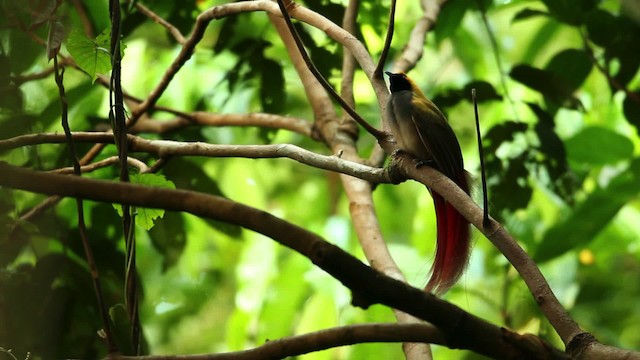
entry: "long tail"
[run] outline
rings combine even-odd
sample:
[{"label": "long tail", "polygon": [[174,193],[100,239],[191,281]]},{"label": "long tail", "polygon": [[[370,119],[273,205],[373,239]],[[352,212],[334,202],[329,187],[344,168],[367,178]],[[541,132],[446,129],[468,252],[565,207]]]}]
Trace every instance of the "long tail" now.
[{"label": "long tail", "polygon": [[[470,252],[469,223],[451,204],[447,203],[443,197],[432,191],[434,202],[437,221],[437,242],[435,260],[431,270],[431,276],[425,288],[425,291],[441,295],[457,282],[467,265]],[[462,176],[458,184],[465,192],[469,193],[466,177]]]}]

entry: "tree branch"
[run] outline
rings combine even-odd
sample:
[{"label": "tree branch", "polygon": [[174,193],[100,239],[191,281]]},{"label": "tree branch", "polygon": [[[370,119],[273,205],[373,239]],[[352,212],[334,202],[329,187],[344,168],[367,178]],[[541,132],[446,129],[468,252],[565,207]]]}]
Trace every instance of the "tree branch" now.
[{"label": "tree branch", "polygon": [[[197,142],[181,142],[166,140],[148,140],[132,135],[128,135],[129,148],[130,152],[145,152],[155,154],[160,157],[173,156],[239,157],[250,158],[277,158],[286,157],[316,168],[333,171],[353,176],[374,182],[389,182],[384,169],[371,167],[354,162],[341,159],[339,156],[329,156],[317,154],[290,144],[256,145],[222,145]],[[62,143],[66,141],[63,134],[49,133],[43,134],[24,135],[5,140],[0,140],[0,151],[7,150],[28,145],[51,143]],[[113,143],[113,136],[109,133],[81,132],[72,133],[74,141],[89,143]]]},{"label": "tree branch", "polygon": [[139,357],[129,357],[123,356],[114,358],[121,360],[233,360],[279,359],[337,347],[362,343],[411,341],[412,343],[419,342],[429,342],[437,344],[443,344],[444,340],[436,328],[427,324],[398,324],[375,323],[359,325],[343,326],[295,336],[287,337],[275,340],[271,340],[262,345],[252,349],[236,352],[200,355],[162,355]]},{"label": "tree branch", "polygon": [[393,68],[393,72],[407,72],[414,68],[419,60],[422,58],[426,35],[435,24],[442,5],[447,1],[445,0],[421,0],[420,3],[423,10],[423,15],[416,23],[411,33],[408,41],[404,47],[401,56],[395,63]]},{"label": "tree branch", "polygon": [[404,311],[434,324],[443,333],[446,345],[452,348],[470,349],[484,355],[499,359],[528,358],[532,350],[547,355],[549,359],[566,359],[565,355],[549,346],[540,339],[532,335],[519,335],[491,324],[464,311],[456,306],[404,283],[377,272],[336,246],[329,243],[317,235],[305,229],[289,223],[266,212],[219,197],[190,191],[148,187],[127,183],[98,180],[32,171],[0,162],[0,185],[12,188],[53,195],[67,196],[105,202],[127,204],[134,206],[165,209],[171,211],[184,211],[200,217],[209,218],[241,226],[269,237],[309,258],[312,262],[337,279],[353,292],[353,305],[365,308],[373,304],[380,303]]},{"label": "tree branch", "polygon": [[129,131],[133,133],[164,133],[177,130],[190,125],[215,126],[250,126],[288,130],[306,136],[311,136],[311,126],[309,121],[303,119],[266,113],[232,114],[220,114],[198,111],[175,118],[171,120],[158,120],[142,117]]}]

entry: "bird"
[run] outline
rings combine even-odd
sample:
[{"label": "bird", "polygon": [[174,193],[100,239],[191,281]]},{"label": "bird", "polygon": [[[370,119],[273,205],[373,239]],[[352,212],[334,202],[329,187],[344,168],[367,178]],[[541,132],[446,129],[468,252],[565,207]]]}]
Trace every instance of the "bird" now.
[{"label": "bird", "polygon": [[[437,169],[453,181],[469,195],[469,179],[465,170],[460,145],[456,136],[443,113],[431,100],[427,98],[417,86],[406,74],[385,72],[389,78],[391,92],[386,107],[386,113],[391,131],[396,142],[398,150],[406,153],[415,158],[417,165],[427,164]],[[437,227],[437,234],[435,258],[430,271],[430,277],[424,290],[441,296],[460,279],[468,263],[470,252],[470,237],[469,222],[448,202],[440,195],[430,190],[434,203]]]}]

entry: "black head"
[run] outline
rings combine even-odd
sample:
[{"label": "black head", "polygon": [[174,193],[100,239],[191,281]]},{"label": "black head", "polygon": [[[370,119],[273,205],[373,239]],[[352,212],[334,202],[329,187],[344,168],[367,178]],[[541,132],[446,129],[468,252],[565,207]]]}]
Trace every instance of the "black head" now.
[{"label": "black head", "polygon": [[390,89],[391,93],[408,90],[412,90],[412,86],[410,81],[404,73],[392,73],[388,71],[384,73],[389,76],[390,84]]}]

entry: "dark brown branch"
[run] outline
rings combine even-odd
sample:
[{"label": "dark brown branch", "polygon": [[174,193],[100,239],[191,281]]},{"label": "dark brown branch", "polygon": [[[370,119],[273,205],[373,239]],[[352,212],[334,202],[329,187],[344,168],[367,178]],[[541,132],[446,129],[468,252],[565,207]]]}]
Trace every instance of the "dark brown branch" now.
[{"label": "dark brown branch", "polygon": [[162,355],[139,357],[129,357],[121,356],[113,359],[128,360],[228,360],[282,359],[292,356],[306,354],[311,352],[324,350],[340,346],[352,345],[362,343],[411,341],[412,343],[428,342],[442,345],[444,341],[436,328],[427,324],[393,324],[379,323],[377,324],[370,324],[343,326],[300,335],[271,340],[262,345],[252,349],[234,352],[202,355]]},{"label": "dark brown branch", "polygon": [[563,307],[550,288],[546,280],[535,263],[499,223],[491,218],[489,227],[483,227],[483,211],[471,200],[467,194],[448,178],[436,170],[427,166],[417,169],[411,157],[404,154],[398,154],[394,160],[398,169],[444,197],[467,219],[486,236],[517,270],[525,282],[534,298],[547,318],[563,340],[566,345],[576,336],[585,333],[571,317]]},{"label": "dark brown branch", "polygon": [[374,72],[374,77],[382,79],[383,77],[383,71],[391,45],[393,37],[394,31],[395,18],[396,6],[396,0],[391,0],[391,4],[390,8],[389,19],[385,41],[382,52],[379,59],[376,69]]},{"label": "dark brown branch", "polygon": [[[291,21],[289,13],[283,0],[278,0],[278,3],[282,12],[283,16],[299,50],[302,57],[310,70],[319,82],[331,96],[357,123],[378,140],[384,140],[387,136],[385,133],[378,130],[372,126],[357,113],[332,87],[315,66],[309,57],[296,30]],[[289,2],[289,6],[295,6],[295,2]]]},{"label": "dark brown branch", "polygon": [[484,355],[499,359],[527,358],[534,347],[536,352],[547,354],[549,359],[566,359],[565,355],[547,345],[540,339],[532,335],[521,336],[491,324],[464,311],[456,306],[372,269],[338,247],[327,242],[317,235],[263,211],[219,197],[190,191],[148,187],[127,183],[113,182],[31,171],[0,162],[0,186],[53,195],[76,197],[110,203],[125,203],[134,206],[165,209],[171,211],[184,211],[200,217],[209,218],[241,226],[271,238],[307,257],[314,263],[349,288],[353,294],[353,304],[364,308],[379,303],[404,311],[434,324],[444,334],[445,344],[452,348],[469,349]]}]

